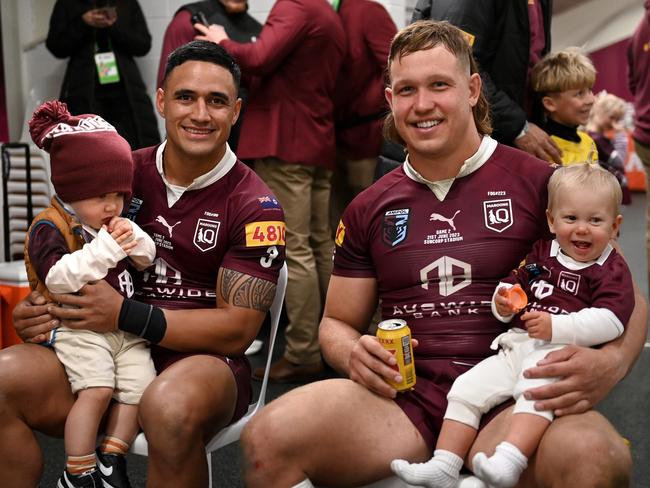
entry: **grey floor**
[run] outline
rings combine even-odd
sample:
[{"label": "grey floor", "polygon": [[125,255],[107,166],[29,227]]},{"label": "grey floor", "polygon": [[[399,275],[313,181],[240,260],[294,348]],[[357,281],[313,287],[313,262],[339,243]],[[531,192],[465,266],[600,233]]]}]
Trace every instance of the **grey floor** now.
[{"label": "grey floor", "polygon": [[[633,370],[598,408],[631,443],[634,462],[634,477],[633,488],[650,488],[650,420],[647,414],[650,401],[650,383],[646,372],[650,370],[650,343],[642,352]],[[620,241],[621,245],[635,277],[645,296],[648,297],[647,269],[645,251],[645,194],[633,194],[633,204],[624,209],[624,221]],[[213,458],[213,472],[214,486],[230,488],[242,486],[240,474],[241,466],[240,446],[236,443],[219,451]],[[43,436],[38,436],[45,454],[45,467],[41,486],[45,488],[54,487],[64,464],[63,444],[61,440]],[[146,459],[139,456],[130,455],[128,460],[130,477],[134,488],[144,487],[146,478]],[[271,385],[267,397],[274,398],[297,385]],[[261,365],[265,356],[263,353],[252,357],[253,366]],[[283,348],[282,333],[274,354],[278,356]],[[259,389],[259,383],[254,383],[255,388]],[[269,333],[263,330],[261,337]]]}]

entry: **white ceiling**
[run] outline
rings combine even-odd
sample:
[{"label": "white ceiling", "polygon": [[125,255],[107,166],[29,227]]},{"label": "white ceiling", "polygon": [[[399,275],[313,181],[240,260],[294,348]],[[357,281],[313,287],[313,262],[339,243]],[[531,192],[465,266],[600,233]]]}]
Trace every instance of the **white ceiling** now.
[{"label": "white ceiling", "polygon": [[553,50],[563,49],[568,46],[580,46],[591,52],[629,37],[643,16],[643,0],[554,0],[554,13],[552,25]]}]

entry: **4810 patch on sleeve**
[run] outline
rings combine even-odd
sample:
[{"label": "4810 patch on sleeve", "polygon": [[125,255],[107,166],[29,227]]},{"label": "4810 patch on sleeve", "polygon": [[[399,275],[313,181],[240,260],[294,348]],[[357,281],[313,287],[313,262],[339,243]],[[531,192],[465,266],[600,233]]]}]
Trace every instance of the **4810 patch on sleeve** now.
[{"label": "4810 patch on sleeve", "polygon": [[284,221],[263,221],[250,223],[245,225],[246,243],[246,247],[257,247],[275,245],[285,245],[285,235],[286,227]]}]

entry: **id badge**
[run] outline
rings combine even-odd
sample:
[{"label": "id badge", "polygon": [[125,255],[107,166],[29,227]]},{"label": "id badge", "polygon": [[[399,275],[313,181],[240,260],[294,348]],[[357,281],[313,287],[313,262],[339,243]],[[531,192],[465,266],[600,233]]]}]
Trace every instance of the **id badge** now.
[{"label": "id badge", "polygon": [[115,83],[120,81],[119,73],[114,52],[110,51],[94,54],[100,84],[104,85],[105,84]]}]

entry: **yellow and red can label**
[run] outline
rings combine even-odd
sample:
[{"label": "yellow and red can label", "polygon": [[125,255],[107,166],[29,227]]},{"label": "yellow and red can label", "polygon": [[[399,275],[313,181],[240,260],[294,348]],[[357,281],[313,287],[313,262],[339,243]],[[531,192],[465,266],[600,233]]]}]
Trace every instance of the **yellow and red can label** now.
[{"label": "yellow and red can label", "polygon": [[407,391],[413,389],[416,383],[416,376],[410,330],[405,321],[400,319],[389,319],[379,323],[376,335],[381,345],[395,356],[397,363],[393,368],[402,376],[402,381],[398,383],[389,380],[388,383],[398,391]]}]

